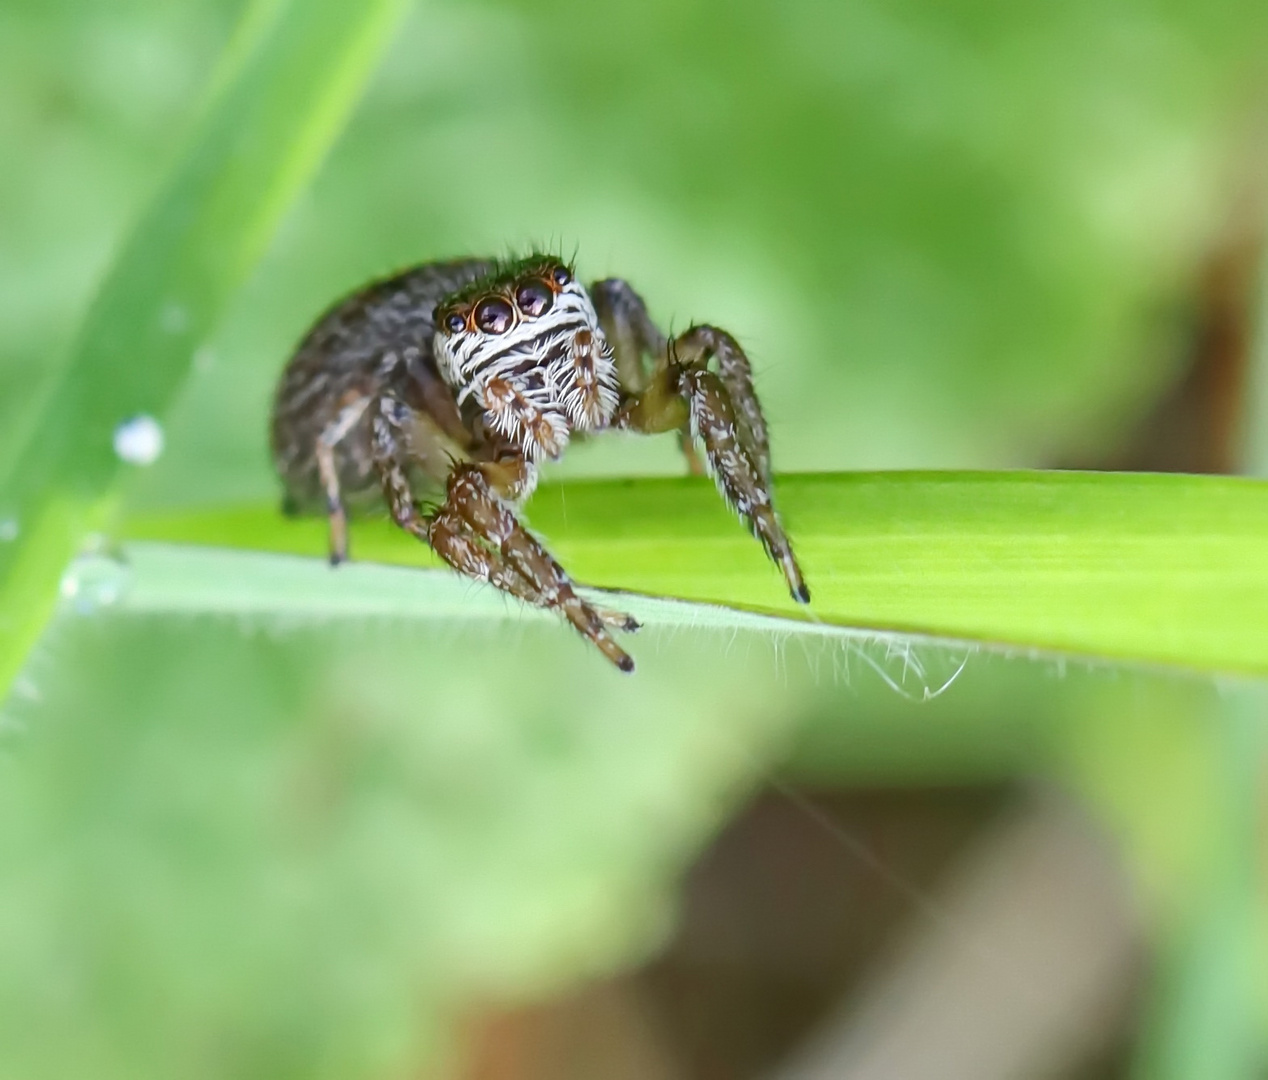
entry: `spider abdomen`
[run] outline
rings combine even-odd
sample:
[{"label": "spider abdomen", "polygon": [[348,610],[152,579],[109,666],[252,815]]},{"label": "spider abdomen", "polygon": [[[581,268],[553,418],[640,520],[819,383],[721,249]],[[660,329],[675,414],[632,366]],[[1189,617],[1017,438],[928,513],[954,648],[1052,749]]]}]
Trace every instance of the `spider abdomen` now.
[{"label": "spider abdomen", "polygon": [[[339,432],[333,462],[345,497],[373,499],[380,486],[371,446],[373,411],[368,406],[377,396],[391,392],[422,411],[458,448],[468,441],[450,393],[440,376],[433,351],[434,311],[439,303],[495,268],[493,260],[468,259],[419,265],[371,283],[333,305],[310,328],[292,356],[278,384],[272,411],[271,444],[274,465],[286,488],[288,502],[303,508],[321,503],[324,497],[317,452],[328,432]],[[442,453],[435,470],[442,475],[449,462]],[[339,428],[344,416],[351,422]]]}]

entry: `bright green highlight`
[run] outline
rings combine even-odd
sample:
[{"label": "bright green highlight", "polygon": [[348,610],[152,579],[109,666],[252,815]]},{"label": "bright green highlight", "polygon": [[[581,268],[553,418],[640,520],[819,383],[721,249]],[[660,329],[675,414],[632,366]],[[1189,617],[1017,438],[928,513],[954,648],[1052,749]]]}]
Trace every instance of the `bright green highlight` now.
[{"label": "bright green highlight", "polygon": [[0,697],[7,690],[52,610],[60,575],[88,531],[109,526],[112,488],[121,466],[111,447],[115,426],[138,413],[164,417],[177,393],[197,349],[215,327],[227,303],[261,255],[294,195],[304,186],[340,129],[404,7],[403,0],[371,0],[353,5],[337,0],[258,0],[246,9],[239,33],[216,80],[215,92],[167,183],[124,244],[85,319],[68,361],[41,404],[26,415],[27,436],[13,459],[0,463],[0,513],[18,524],[17,540],[0,545]]},{"label": "bright green highlight", "polygon": [[[814,597],[808,614],[786,596],[776,571],[705,480],[684,479],[625,480],[547,485],[529,503],[529,518],[574,576],[585,583],[867,629],[908,632],[1125,661],[1179,665],[1194,669],[1262,674],[1268,667],[1268,484],[1245,479],[1164,475],[1023,472],[790,474],[778,480],[779,501]],[[133,519],[123,532],[129,538],[321,556],[327,551],[324,520],[287,520],[271,507]],[[368,562],[435,566],[431,553],[384,520],[353,522],[352,558]]]}]

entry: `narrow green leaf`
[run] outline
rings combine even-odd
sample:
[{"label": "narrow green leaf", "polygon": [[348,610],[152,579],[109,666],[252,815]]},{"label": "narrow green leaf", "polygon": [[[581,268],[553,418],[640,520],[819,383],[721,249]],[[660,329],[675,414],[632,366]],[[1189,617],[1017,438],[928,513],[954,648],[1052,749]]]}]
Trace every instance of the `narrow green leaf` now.
[{"label": "narrow green leaf", "polygon": [[124,467],[113,451],[113,432],[121,422],[141,414],[161,418],[178,390],[195,352],[215,325],[228,300],[263,251],[282,214],[332,142],[405,5],[403,0],[259,0],[248,7],[216,81],[214,94],[169,179],[126,242],[87,315],[67,363],[40,408],[32,409],[29,434],[14,460],[0,467],[0,516],[6,521],[6,541],[0,544],[0,695],[7,689],[54,606],[58,577],[88,531],[109,526],[113,482]]},{"label": "narrow green leaf", "polygon": [[[579,580],[594,585],[864,629],[924,634],[1030,649],[1226,672],[1268,673],[1268,484],[1246,479],[1165,475],[1003,472],[790,475],[777,482],[781,505],[814,598],[808,612],[787,598],[778,574],[705,482],[691,479],[624,480],[547,485],[530,503],[531,523]],[[324,521],[285,519],[268,507],[133,519],[124,530],[126,537],[319,556],[327,549]],[[382,520],[353,523],[353,557],[372,562],[435,566],[426,549]]]}]

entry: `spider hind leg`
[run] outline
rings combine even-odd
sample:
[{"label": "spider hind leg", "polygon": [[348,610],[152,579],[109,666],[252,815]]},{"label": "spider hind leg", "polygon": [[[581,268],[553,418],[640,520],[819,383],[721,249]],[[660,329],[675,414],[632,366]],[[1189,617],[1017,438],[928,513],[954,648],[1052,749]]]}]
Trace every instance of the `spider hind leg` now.
[{"label": "spider hind leg", "polygon": [[369,396],[358,396],[342,408],[335,418],[317,439],[314,455],[325,500],[330,532],[329,560],[332,566],[337,566],[348,559],[348,520],[342,497],[335,454],[336,448],[361,418],[370,401]]}]

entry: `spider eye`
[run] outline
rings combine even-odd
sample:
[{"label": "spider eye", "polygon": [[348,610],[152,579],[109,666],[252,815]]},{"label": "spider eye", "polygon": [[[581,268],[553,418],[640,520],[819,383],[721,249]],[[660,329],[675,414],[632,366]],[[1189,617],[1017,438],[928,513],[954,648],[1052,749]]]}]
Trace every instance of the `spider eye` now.
[{"label": "spider eye", "polygon": [[499,335],[509,330],[514,321],[514,311],[509,302],[499,297],[490,297],[480,302],[474,312],[475,322],[479,329],[488,334]]},{"label": "spider eye", "polygon": [[521,285],[516,292],[516,303],[519,308],[526,316],[535,317],[540,316],[550,309],[553,303],[553,294],[547,285],[543,282],[534,280]]},{"label": "spider eye", "polygon": [[554,282],[557,286],[562,288],[571,282],[572,278],[568,270],[565,267],[559,266],[554,268],[551,275]]},{"label": "spider eye", "polygon": [[447,314],[444,318],[444,325],[450,334],[456,334],[462,331],[466,327],[466,322],[463,316],[459,313],[455,311]]}]

